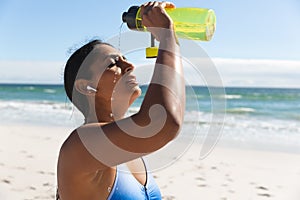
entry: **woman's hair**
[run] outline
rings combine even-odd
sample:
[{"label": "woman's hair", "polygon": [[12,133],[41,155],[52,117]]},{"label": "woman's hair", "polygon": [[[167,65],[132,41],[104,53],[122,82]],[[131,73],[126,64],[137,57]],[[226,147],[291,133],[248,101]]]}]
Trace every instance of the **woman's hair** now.
[{"label": "woman's hair", "polygon": [[[100,40],[92,40],[78,49],[71,55],[66,64],[64,72],[64,87],[67,95],[71,102],[86,116],[88,112],[87,104],[87,100],[85,96],[75,90],[73,90],[76,79],[77,78],[84,78],[82,77],[77,77],[81,66],[85,59],[88,55],[94,48],[97,44],[102,44],[111,45],[107,43],[105,43]],[[77,98],[73,98],[73,95],[77,96],[75,97]],[[90,70],[88,69],[83,69],[86,70]],[[86,78],[88,77],[83,77]]]}]

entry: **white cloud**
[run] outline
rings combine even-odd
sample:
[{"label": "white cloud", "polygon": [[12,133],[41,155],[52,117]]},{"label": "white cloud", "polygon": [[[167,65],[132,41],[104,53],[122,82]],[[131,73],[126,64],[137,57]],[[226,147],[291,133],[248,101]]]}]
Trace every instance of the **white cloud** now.
[{"label": "white cloud", "polygon": [[300,61],[280,60],[269,60],[247,59],[234,59],[214,58],[213,61],[215,65],[220,73],[223,80],[224,85],[227,86],[255,87],[287,87],[300,88]]},{"label": "white cloud", "polygon": [[[300,61],[278,60],[239,59],[217,58],[212,58],[211,60],[208,58],[196,58],[190,60],[200,67],[195,70],[195,67],[192,67],[184,60],[185,73],[187,82],[192,85],[213,85],[215,86],[220,84],[216,78],[219,73],[223,86],[256,87],[289,87],[300,88]],[[63,76],[64,62],[60,61],[0,61],[0,83],[63,83]],[[149,81],[153,69],[153,65],[149,66],[149,63],[136,68],[137,79],[143,83]],[[213,67],[215,71],[211,69]]]},{"label": "white cloud", "polygon": [[63,77],[63,72],[64,64],[63,62],[49,61],[0,61],[0,82],[3,83],[45,83],[58,84],[62,83]]}]

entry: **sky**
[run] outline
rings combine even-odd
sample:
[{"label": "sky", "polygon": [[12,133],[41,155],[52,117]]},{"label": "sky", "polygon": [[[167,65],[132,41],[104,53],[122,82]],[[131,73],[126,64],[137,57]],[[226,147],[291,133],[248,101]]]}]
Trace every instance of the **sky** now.
[{"label": "sky", "polygon": [[[96,0],[74,1],[67,0],[63,1],[54,0],[50,1],[26,0],[0,0],[0,83],[62,83],[62,76],[64,64],[72,51],[90,39],[95,37],[105,40],[118,35],[120,31],[121,16],[130,6],[143,4],[145,1],[104,1]],[[241,1],[233,0],[221,1],[217,0],[185,1],[174,0],[173,3],[178,7],[189,7],[210,8],[215,11],[217,18],[217,28],[212,40],[208,42],[196,42],[212,60],[222,79],[225,86],[258,87],[300,87],[300,0],[250,0]],[[122,33],[129,30],[125,25],[121,29]],[[194,80],[193,84],[201,84]],[[141,55],[134,55],[134,59]]]}]

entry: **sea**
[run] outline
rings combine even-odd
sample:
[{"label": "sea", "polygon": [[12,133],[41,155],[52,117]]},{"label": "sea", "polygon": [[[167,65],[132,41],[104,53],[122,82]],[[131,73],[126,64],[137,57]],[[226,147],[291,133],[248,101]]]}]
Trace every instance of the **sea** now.
[{"label": "sea", "polygon": [[[186,90],[187,95],[185,111],[184,124],[181,132],[187,138],[192,138],[199,137],[205,140],[210,133],[216,144],[220,143],[224,145],[235,145],[246,148],[260,148],[270,150],[287,151],[296,153],[300,153],[300,89],[284,88],[246,88],[238,87],[212,88],[204,86],[189,86]],[[0,125],[12,125],[16,124],[47,126],[62,126],[75,128],[83,123],[83,118],[79,112],[72,105],[66,96],[63,85],[8,84],[0,84]],[[133,104],[129,109],[127,114],[128,116],[137,112],[143,99],[144,95],[147,90],[147,86],[141,86],[143,93]],[[220,93],[214,91],[223,91]]]}]

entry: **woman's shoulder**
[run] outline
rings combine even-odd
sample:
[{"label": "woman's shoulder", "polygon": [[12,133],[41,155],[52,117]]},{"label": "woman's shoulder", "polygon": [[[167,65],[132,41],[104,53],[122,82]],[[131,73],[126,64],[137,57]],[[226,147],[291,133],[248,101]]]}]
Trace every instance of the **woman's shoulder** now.
[{"label": "woman's shoulder", "polygon": [[59,163],[65,167],[63,168],[75,170],[74,171],[86,173],[87,172],[93,172],[101,170],[107,169],[107,166],[104,165],[93,156],[88,150],[82,142],[77,132],[77,128],[70,133],[70,134],[63,143],[60,149],[59,156]]},{"label": "woman's shoulder", "polygon": [[77,129],[74,129],[65,140],[62,144],[60,149],[60,153],[64,152],[73,147],[74,147],[74,145],[77,141],[78,143],[77,139],[78,135],[77,133]]}]

